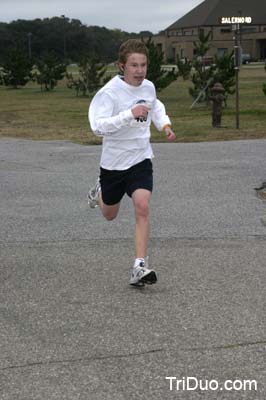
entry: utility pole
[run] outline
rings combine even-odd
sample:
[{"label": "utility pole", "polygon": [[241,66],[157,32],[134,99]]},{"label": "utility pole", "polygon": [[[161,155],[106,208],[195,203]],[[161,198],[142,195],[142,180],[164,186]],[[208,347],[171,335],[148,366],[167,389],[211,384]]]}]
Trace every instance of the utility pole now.
[{"label": "utility pole", "polygon": [[236,99],[236,129],[239,129],[240,125],[239,110],[239,73],[240,67],[242,63],[242,51],[240,41],[240,26],[239,24],[235,24],[231,27],[234,32],[234,47],[235,67],[235,71],[236,89],[235,93]]},{"label": "utility pole", "polygon": [[66,20],[65,15],[61,15],[61,16],[63,20],[63,48],[64,62],[66,62]]},{"label": "utility pole", "polygon": [[31,45],[31,41],[32,33],[30,32],[27,34],[28,38],[28,54],[30,61],[32,56]]},{"label": "utility pole", "polygon": [[242,64],[242,59],[241,36],[241,30],[240,28],[242,24],[252,24],[252,16],[242,16],[241,10],[238,11],[239,16],[223,17],[219,18],[221,24],[227,25],[231,24],[234,35],[233,40],[234,38],[234,47],[235,69],[236,91],[236,129],[239,129],[240,124],[239,121],[239,71]]}]

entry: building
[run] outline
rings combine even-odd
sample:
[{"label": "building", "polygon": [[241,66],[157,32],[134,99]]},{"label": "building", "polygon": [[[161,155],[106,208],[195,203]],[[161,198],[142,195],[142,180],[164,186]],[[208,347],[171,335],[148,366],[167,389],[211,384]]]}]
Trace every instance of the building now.
[{"label": "building", "polygon": [[205,33],[211,31],[210,40],[210,49],[207,54],[210,58],[215,55],[222,56],[225,52],[232,51],[234,47],[234,31],[236,22],[240,22],[240,37],[242,49],[242,53],[254,60],[266,60],[266,11],[265,0],[205,0],[200,4],[174,23],[154,37],[154,41],[158,47],[164,54],[166,60],[175,61],[177,57],[192,59],[194,55],[194,42],[197,41],[200,30],[204,30]]}]

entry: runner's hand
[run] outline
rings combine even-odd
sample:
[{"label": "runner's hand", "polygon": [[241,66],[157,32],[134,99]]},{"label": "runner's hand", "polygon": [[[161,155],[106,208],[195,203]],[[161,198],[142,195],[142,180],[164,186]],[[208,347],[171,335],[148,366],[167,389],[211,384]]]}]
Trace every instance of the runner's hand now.
[{"label": "runner's hand", "polygon": [[137,105],[132,108],[131,111],[135,119],[138,118],[146,118],[150,109],[147,106],[143,105]]},{"label": "runner's hand", "polygon": [[171,128],[170,126],[166,126],[164,129],[166,136],[169,141],[174,141],[176,139],[176,135],[175,134]]}]

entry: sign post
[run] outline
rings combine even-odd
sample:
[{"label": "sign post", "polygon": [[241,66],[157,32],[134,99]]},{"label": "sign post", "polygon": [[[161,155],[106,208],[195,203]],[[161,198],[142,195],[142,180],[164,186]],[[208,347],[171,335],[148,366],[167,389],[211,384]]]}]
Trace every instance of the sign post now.
[{"label": "sign post", "polygon": [[232,28],[234,32],[234,46],[235,66],[235,83],[236,89],[235,87],[236,109],[236,129],[239,129],[240,125],[239,110],[239,73],[240,67],[242,63],[242,51],[239,38],[240,38],[240,28],[239,24],[235,24]]},{"label": "sign post", "polygon": [[230,17],[220,17],[220,24],[232,25],[232,30],[234,33],[234,48],[235,68],[235,72],[236,88],[235,92],[236,96],[236,129],[239,129],[240,125],[239,110],[239,71],[242,64],[242,50],[240,40],[240,24],[252,24],[252,18],[248,16],[247,17],[237,16],[232,16]]}]

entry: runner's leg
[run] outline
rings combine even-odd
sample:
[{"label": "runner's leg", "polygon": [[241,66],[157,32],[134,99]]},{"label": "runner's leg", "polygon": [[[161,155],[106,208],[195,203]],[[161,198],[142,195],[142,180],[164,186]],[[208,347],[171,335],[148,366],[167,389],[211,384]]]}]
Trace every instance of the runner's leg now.
[{"label": "runner's leg", "polygon": [[150,228],[149,215],[149,207],[151,195],[150,191],[146,189],[138,189],[133,192],[132,197],[135,213],[135,254],[136,258],[144,258],[147,256],[147,252],[149,237]]}]

